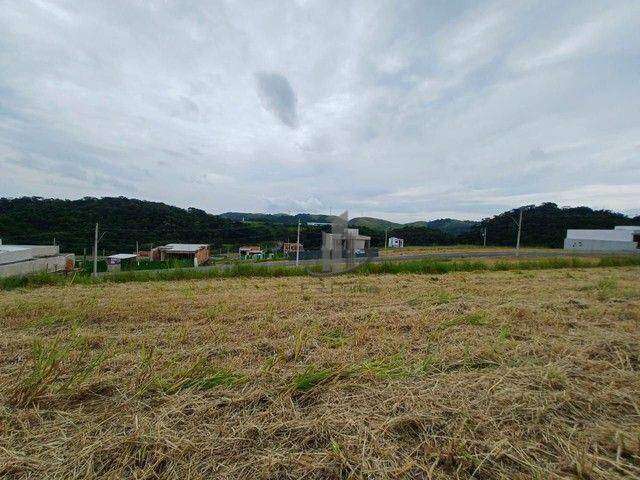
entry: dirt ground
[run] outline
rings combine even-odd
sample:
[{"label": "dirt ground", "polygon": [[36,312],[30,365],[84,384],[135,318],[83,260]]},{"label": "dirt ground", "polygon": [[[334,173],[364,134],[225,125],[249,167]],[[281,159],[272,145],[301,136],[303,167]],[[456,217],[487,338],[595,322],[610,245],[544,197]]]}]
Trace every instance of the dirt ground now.
[{"label": "dirt ground", "polygon": [[639,267],[414,275],[347,276],[331,278],[248,278],[58,287],[0,293],[0,478],[271,478],[545,479],[550,478],[619,479],[640,477],[640,268]]}]

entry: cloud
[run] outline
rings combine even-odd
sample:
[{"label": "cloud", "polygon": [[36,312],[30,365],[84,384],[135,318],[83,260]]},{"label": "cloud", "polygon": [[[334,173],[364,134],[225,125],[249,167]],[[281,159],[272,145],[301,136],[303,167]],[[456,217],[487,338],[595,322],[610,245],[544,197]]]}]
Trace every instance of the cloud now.
[{"label": "cloud", "polygon": [[571,60],[583,58],[588,55],[596,55],[621,46],[626,40],[627,31],[640,27],[640,6],[619,2],[621,3],[609,6],[604,11],[588,12],[585,17],[569,25],[562,24],[551,30],[550,35],[536,40],[532,47],[528,45],[511,54],[511,64],[514,69],[529,70]]},{"label": "cloud", "polygon": [[4,3],[0,23],[0,194],[81,197],[85,195],[129,195],[212,211],[350,210],[355,213],[407,221],[446,216],[478,218],[524,203],[547,200],[627,210],[637,209],[637,189],[640,184],[640,94],[636,59],[640,57],[640,4],[635,0],[608,2],[563,1],[553,5],[525,0],[490,0],[474,2],[372,1],[337,2],[284,0],[276,3],[171,0],[160,2],[34,0]]},{"label": "cloud", "polygon": [[287,78],[280,74],[276,73],[272,73],[258,72],[256,78],[258,92],[262,101],[263,107],[271,112],[285,125],[291,128],[295,128],[298,126],[297,103],[296,95]]},{"label": "cloud", "polygon": [[230,176],[216,173],[212,172],[205,173],[205,178],[209,183],[218,185],[219,184],[229,184],[233,182],[233,178]]}]

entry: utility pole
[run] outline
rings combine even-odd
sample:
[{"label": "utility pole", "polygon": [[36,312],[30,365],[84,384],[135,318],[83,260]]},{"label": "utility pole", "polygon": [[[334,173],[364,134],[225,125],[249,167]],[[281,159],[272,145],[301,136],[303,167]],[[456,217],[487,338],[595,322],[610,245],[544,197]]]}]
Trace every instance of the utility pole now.
[{"label": "utility pole", "polygon": [[298,221],[297,234],[296,253],[296,266],[300,265],[299,264],[300,241],[300,218]]},{"label": "utility pole", "polygon": [[517,239],[516,250],[516,256],[520,255],[519,254],[520,245],[521,233],[522,222],[523,210],[524,209],[520,208],[519,216],[518,229]]},{"label": "utility pole", "polygon": [[385,237],[384,248],[386,251],[386,249],[388,245],[388,226],[385,230]]},{"label": "utility pole", "polygon": [[483,246],[486,247],[487,239],[487,228],[485,225],[483,232]]},{"label": "utility pole", "polygon": [[94,244],[93,255],[93,276],[97,278],[97,266],[98,244],[98,223],[96,223],[95,228]]},{"label": "utility pole", "polygon": [[136,264],[139,265],[139,245],[137,239],[136,242]]}]

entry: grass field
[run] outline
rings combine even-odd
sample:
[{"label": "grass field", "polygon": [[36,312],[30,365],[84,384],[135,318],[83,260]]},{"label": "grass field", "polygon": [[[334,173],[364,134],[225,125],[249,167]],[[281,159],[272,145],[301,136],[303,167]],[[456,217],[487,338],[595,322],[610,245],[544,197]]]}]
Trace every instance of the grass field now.
[{"label": "grass field", "polygon": [[[400,257],[410,255],[421,255],[439,253],[472,253],[477,252],[481,253],[494,252],[515,252],[515,247],[506,247],[492,246],[484,247],[476,245],[453,245],[449,246],[411,246],[403,248],[380,248],[379,255],[383,257]],[[522,252],[558,252],[560,249],[524,247],[519,250]]]},{"label": "grass field", "polygon": [[[303,266],[271,265],[239,262],[235,264],[209,268],[189,268],[167,269],[155,271],[129,271],[109,273],[95,277],[74,274],[66,276],[60,274],[44,273],[0,278],[0,291],[48,286],[70,286],[79,284],[86,285],[106,283],[127,283],[245,277],[278,277],[314,275],[321,272],[320,264]],[[362,275],[388,273],[407,273],[440,274],[463,271],[559,269],[566,268],[592,268],[632,266],[640,266],[640,255],[622,255],[614,256],[606,255],[590,257],[559,257],[518,259],[514,257],[508,258],[469,258],[461,260],[433,259],[404,260],[390,259],[375,263],[365,263],[351,271],[355,274]]]},{"label": "grass field", "polygon": [[640,267],[458,272],[443,275],[401,273],[343,276],[322,279],[304,276],[274,278],[244,277],[137,283],[56,286],[0,292],[0,478],[273,478],[545,479],[550,478],[617,479],[640,477]]}]

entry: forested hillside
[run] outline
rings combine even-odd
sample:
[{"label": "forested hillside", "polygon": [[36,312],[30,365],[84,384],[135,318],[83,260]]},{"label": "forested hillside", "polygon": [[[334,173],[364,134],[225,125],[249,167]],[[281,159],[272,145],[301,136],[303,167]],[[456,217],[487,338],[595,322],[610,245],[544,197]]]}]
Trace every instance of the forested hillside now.
[{"label": "forested hillside", "polygon": [[435,229],[424,227],[426,226],[406,225],[389,231],[389,237],[393,236],[404,239],[405,246],[420,246],[443,245],[450,245],[457,242],[457,237]]},{"label": "forested hillside", "polygon": [[449,218],[444,218],[435,220],[414,222],[406,224],[405,226],[420,226],[440,231],[450,235],[457,236],[467,232],[479,222],[468,220],[460,220]]},{"label": "forested hillside", "polygon": [[[631,218],[619,213],[606,210],[594,210],[588,207],[559,207],[554,203],[544,203],[540,205],[524,207],[521,238],[521,245],[530,246],[562,247],[567,229],[608,229],[618,225],[635,225],[640,224],[640,217]],[[466,233],[459,237],[459,240],[469,243],[478,243],[482,241],[482,230],[487,227],[487,245],[514,246],[516,242],[519,208],[483,220]]]},{"label": "forested hillside", "polygon": [[[160,244],[183,242],[212,244],[215,249],[232,250],[242,244],[268,244],[280,241],[295,241],[298,219],[302,220],[301,239],[307,249],[318,249],[321,244],[321,231],[331,228],[307,225],[307,222],[326,222],[332,220],[331,216],[305,214],[285,215],[230,213],[222,215],[213,215],[195,208],[184,209],[160,203],[119,197],[85,198],[78,200],[45,199],[37,197],[24,197],[13,199],[0,198],[0,237],[5,243],[50,244],[55,240],[64,250],[82,254],[85,248],[91,252],[95,222],[99,222],[101,234],[100,249],[107,253],[134,252],[137,240],[141,249]],[[406,246],[417,245],[447,245],[455,243],[482,244],[482,230],[487,226],[487,245],[515,246],[518,210],[514,209],[478,223],[448,219],[402,225],[371,218],[352,219],[362,234],[372,236],[371,246],[380,246],[384,244],[385,235],[403,238]],[[616,225],[640,224],[640,217],[633,218],[606,210],[593,210],[587,207],[561,208],[550,202],[524,210],[522,246],[561,247],[568,228],[611,228]],[[440,229],[428,227],[436,224]]]},{"label": "forested hillside", "polygon": [[399,228],[402,227],[402,224],[381,219],[370,217],[357,217],[349,220],[349,226],[356,228],[370,228],[368,229],[383,231],[387,229]]},{"label": "forested hillside", "polygon": [[293,215],[282,213],[275,214],[255,213],[231,212],[227,212],[219,215],[219,217],[240,222],[257,222],[274,224],[297,225],[299,219],[303,223],[309,222],[330,223],[334,217],[329,215],[313,214],[302,213]]},{"label": "forested hillside", "polygon": [[[134,252],[137,240],[141,249],[165,243],[208,243],[219,249],[225,245],[231,248],[244,243],[257,243],[287,240],[296,241],[296,226],[261,222],[238,222],[207,213],[195,208],[183,209],[161,203],[119,197],[87,198],[76,200],[45,199],[37,197],[23,197],[15,199],[0,198],[0,238],[6,243],[29,244],[50,244],[55,240],[63,250],[80,254],[86,249],[89,253],[92,247],[95,223],[99,221],[102,237],[99,250],[107,253],[124,252]],[[301,237],[305,245],[318,247],[321,242],[321,234],[318,227],[304,227]]]}]

